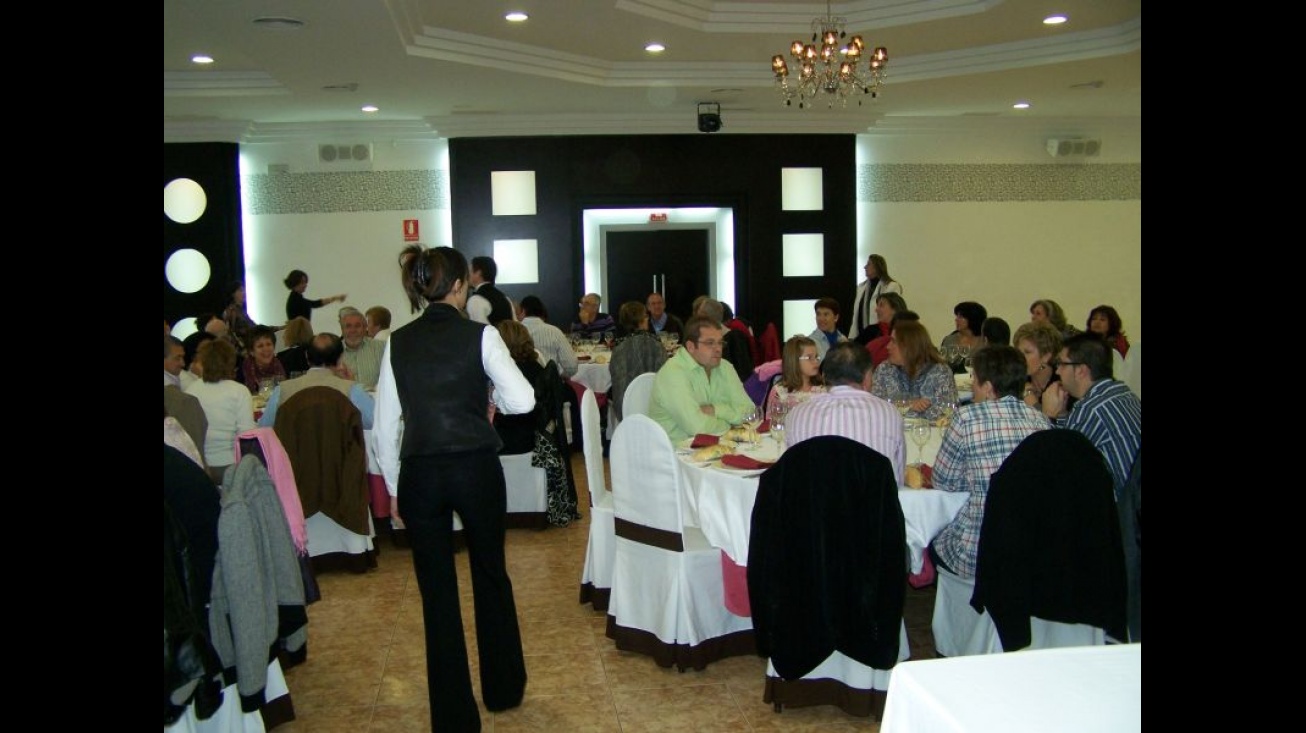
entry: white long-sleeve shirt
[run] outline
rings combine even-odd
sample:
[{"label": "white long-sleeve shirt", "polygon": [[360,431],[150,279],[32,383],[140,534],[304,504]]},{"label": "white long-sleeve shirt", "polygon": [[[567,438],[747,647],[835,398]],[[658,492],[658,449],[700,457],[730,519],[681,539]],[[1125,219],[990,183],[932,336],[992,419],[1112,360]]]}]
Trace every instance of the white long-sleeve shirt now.
[{"label": "white long-sleeve shirt", "polygon": [[[373,435],[376,442],[376,457],[391,496],[397,496],[400,465],[400,450],[403,430],[402,411],[390,358],[391,341],[387,340],[382,358],[373,422]],[[492,397],[497,410],[505,414],[521,414],[533,411],[535,404],[534,388],[517,367],[497,329],[486,327],[482,333],[482,365],[494,386]]]}]

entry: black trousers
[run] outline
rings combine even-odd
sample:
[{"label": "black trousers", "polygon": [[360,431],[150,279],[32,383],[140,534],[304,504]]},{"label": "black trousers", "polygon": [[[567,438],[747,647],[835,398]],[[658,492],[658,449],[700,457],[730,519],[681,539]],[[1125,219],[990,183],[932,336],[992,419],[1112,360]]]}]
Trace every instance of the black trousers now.
[{"label": "black trousers", "polygon": [[402,460],[398,492],[399,512],[407,527],[412,547],[414,566],[423,605],[430,711],[433,731],[481,731],[478,708],[473,695],[460,607],[452,537],[452,512],[457,511],[463,522],[472,578],[482,694],[486,707],[494,712],[519,705],[524,693],[526,674],[511,582],[506,570],[504,556],[506,491],[502,467],[494,450],[406,458]]}]

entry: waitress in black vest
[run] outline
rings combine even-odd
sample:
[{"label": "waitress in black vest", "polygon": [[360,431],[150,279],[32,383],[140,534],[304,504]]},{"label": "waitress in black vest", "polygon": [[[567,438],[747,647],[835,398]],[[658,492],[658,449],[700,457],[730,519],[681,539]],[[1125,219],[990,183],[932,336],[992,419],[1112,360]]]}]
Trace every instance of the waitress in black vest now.
[{"label": "waitress in black vest", "polygon": [[434,729],[463,732],[481,730],[478,708],[472,693],[453,554],[452,513],[457,510],[464,526],[472,574],[483,702],[489,711],[502,711],[521,704],[526,676],[513,594],[504,559],[506,488],[498,453],[501,443],[488,414],[492,391],[496,409],[506,414],[529,413],[534,407],[534,390],[513,361],[497,329],[468,320],[462,312],[468,296],[468,261],[453,248],[411,245],[401,255],[402,283],[414,312],[424,307],[421,317],[391,333],[382,361],[374,423],[378,459],[392,498],[392,514],[407,527],[412,544],[414,567],[423,603],[430,712]]}]

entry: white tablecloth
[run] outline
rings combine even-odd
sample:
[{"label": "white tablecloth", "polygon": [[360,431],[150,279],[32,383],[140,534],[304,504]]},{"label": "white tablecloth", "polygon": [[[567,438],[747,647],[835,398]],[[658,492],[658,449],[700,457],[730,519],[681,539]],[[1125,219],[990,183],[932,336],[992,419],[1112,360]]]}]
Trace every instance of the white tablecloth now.
[{"label": "white tablecloth", "polygon": [[[688,456],[682,456],[681,462],[689,510],[688,523],[699,527],[712,545],[720,548],[738,565],[746,565],[752,513],[758,487],[760,472],[739,472],[719,467],[719,462],[703,467],[688,461]],[[912,574],[921,572],[922,552],[932,538],[948,524],[967,500],[969,493],[904,488],[899,489],[899,499],[903,509]],[[773,460],[779,453],[778,447],[768,434],[756,451],[742,451],[759,460]],[[926,463],[933,462],[941,438],[936,428],[924,450]],[[917,447],[908,439],[908,459],[915,462]]]},{"label": "white tablecloth", "polygon": [[1141,644],[1017,651],[1009,653],[902,662],[894,668],[880,733],[1084,733],[1141,731]]}]

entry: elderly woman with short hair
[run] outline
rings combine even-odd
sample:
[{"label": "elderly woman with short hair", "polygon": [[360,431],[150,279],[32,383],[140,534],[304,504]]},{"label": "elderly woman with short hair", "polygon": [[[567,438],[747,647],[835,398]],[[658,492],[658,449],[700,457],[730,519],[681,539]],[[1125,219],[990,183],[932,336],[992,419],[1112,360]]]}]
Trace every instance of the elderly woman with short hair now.
[{"label": "elderly woman with short hair", "polygon": [[1024,393],[1024,401],[1033,408],[1040,404],[1042,394],[1052,382],[1060,381],[1051,363],[1060,352],[1062,340],[1061,335],[1052,323],[1033,321],[1020,326],[1012,337],[1013,344],[1024,356],[1027,367],[1027,383]]}]

